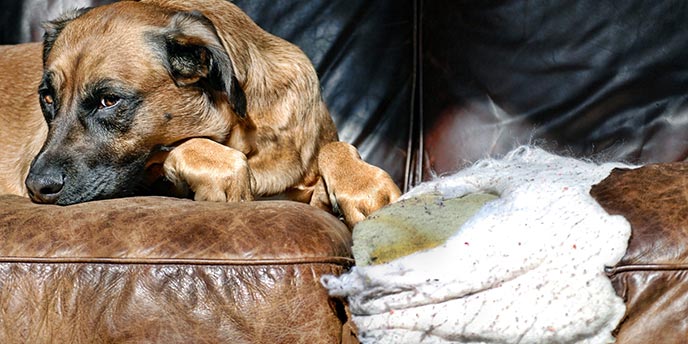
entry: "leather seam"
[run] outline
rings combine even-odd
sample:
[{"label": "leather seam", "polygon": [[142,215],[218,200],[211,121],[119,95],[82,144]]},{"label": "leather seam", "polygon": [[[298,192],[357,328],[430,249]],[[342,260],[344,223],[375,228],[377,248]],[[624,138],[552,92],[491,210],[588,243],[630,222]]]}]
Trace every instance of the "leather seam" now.
[{"label": "leather seam", "polygon": [[659,271],[684,270],[688,270],[688,264],[632,264],[630,265],[626,265],[611,267],[606,267],[605,271],[609,276],[614,275],[620,273],[638,271]]},{"label": "leather seam", "polygon": [[348,266],[354,266],[354,260],[350,258],[338,257],[327,258],[321,257],[290,259],[204,259],[182,258],[107,258],[91,257],[87,258],[81,257],[12,257],[4,256],[0,258],[0,263],[29,263],[52,264],[108,264],[131,265],[214,265],[237,266],[281,265],[329,264]]}]

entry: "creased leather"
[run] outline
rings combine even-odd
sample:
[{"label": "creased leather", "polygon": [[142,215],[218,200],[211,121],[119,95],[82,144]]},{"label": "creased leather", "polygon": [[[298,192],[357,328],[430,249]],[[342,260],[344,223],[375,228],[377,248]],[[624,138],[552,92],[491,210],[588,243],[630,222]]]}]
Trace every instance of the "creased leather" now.
[{"label": "creased leather", "polygon": [[335,300],[330,300],[319,284],[318,275],[325,273],[340,273],[343,267],[332,265],[245,266],[128,265],[124,264],[72,264],[1,263],[0,271],[0,342],[6,343],[273,343],[339,343],[342,325],[337,313],[344,307]]},{"label": "creased leather", "polygon": [[672,0],[651,2],[639,0],[611,1],[586,0],[564,1],[506,1],[439,0],[422,2],[422,46],[421,53],[423,139],[425,178],[452,171],[482,157],[503,155],[518,145],[534,142],[555,152],[584,157],[595,155],[609,160],[645,163],[680,161],[688,157],[685,85],[688,80],[688,31],[680,29],[688,19],[686,1]]},{"label": "creased leather", "polygon": [[616,169],[604,180],[592,188],[591,195],[611,214],[623,215],[632,225],[632,234],[626,254],[619,263],[608,271],[616,291],[625,300],[627,307],[625,318],[617,329],[618,343],[685,343],[688,337],[688,322],[684,319],[688,313],[688,249],[685,245],[688,235],[688,163],[667,163],[649,165],[636,169]]},{"label": "creased leather", "polygon": [[329,297],[319,281],[321,274],[341,274],[351,263],[351,236],[345,225],[332,216],[318,209],[294,202],[205,203],[159,197],[146,197],[92,202],[68,207],[36,205],[24,198],[0,195],[0,343],[337,343],[353,339],[344,302]]},{"label": "creased leather", "polygon": [[327,213],[304,204],[285,201],[274,201],[239,203],[224,203],[202,202],[160,197],[142,197],[91,202],[69,206],[35,205],[25,198],[0,195],[0,257],[40,257],[87,258],[102,257],[140,259],[196,259],[205,260],[220,259],[231,260],[282,259],[286,260],[350,258],[350,233],[339,220]]}]

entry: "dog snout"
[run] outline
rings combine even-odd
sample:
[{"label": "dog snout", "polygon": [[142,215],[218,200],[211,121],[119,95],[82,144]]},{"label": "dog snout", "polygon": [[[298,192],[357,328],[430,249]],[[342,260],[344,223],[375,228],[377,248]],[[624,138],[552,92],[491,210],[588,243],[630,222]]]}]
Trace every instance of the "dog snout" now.
[{"label": "dog snout", "polygon": [[53,167],[48,167],[46,168],[32,168],[26,180],[26,184],[30,197],[34,202],[51,204],[56,203],[63,189],[65,179],[64,174],[59,168]]}]

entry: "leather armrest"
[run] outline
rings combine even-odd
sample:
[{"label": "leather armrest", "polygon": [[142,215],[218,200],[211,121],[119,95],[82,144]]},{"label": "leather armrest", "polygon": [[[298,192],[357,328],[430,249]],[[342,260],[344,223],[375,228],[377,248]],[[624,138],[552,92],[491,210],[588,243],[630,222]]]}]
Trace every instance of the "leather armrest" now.
[{"label": "leather armrest", "polygon": [[592,188],[591,193],[610,214],[622,215],[631,223],[632,233],[626,254],[619,263],[608,271],[617,293],[624,298],[627,308],[625,318],[617,329],[618,343],[683,343],[688,333],[688,323],[684,320],[688,310],[688,192],[688,163],[651,164],[637,169],[616,169],[604,180]]},{"label": "leather armrest", "polygon": [[319,282],[321,274],[340,274],[352,264],[350,232],[338,219],[322,211],[301,203],[278,201],[239,203],[209,203],[158,197],[133,198],[92,202],[64,207],[32,204],[28,199],[12,196],[0,196],[0,342],[58,342],[213,342],[250,343],[261,342],[328,343],[342,341],[347,319],[346,307],[341,300],[331,299]]}]

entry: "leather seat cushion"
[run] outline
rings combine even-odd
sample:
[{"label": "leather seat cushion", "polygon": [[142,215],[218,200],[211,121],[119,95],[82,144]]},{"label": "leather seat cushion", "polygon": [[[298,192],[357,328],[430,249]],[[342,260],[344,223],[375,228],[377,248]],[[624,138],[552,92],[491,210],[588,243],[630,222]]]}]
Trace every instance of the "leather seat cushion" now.
[{"label": "leather seat cushion", "polygon": [[145,197],[92,202],[64,207],[32,204],[28,199],[12,196],[0,196],[0,343],[23,342],[41,343],[54,342],[169,342],[201,342],[328,343],[341,341],[347,316],[344,302],[330,298],[318,281],[322,274],[340,274],[352,264],[350,232],[338,219],[320,210],[300,203],[280,201],[237,203],[209,203],[158,197]]}]

